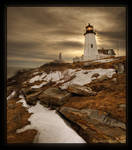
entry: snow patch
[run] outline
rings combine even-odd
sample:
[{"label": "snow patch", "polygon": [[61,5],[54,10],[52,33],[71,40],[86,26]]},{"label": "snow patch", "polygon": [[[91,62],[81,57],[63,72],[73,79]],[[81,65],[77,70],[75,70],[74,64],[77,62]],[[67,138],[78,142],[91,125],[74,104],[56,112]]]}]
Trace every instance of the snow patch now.
[{"label": "snow patch", "polygon": [[22,98],[20,100],[15,103],[22,103],[22,106],[28,108],[32,107],[28,105],[27,104],[25,100],[24,96],[20,95],[19,94],[19,98]]},{"label": "snow patch", "polygon": [[38,73],[38,72],[34,72],[33,75],[39,74]]},{"label": "snow patch", "polygon": [[38,75],[36,76],[32,78],[31,78],[29,82],[32,83],[40,79],[38,78],[41,76]]},{"label": "snow patch", "polygon": [[[70,75],[73,75],[75,73],[76,69],[68,69],[64,71],[64,75],[68,75],[66,74]],[[78,71],[80,69],[79,67]]]},{"label": "snow patch", "polygon": [[38,132],[34,140],[34,143],[86,143],[74,130],[67,125],[61,117],[57,114],[55,110],[49,110],[49,109],[44,107],[38,102],[36,105],[29,108],[28,105],[25,105],[24,99],[21,95],[22,100],[21,100],[17,102],[22,102],[24,107],[27,107],[29,112],[33,113],[29,119],[28,119],[31,123],[31,124],[26,126],[22,128],[17,130],[16,132],[19,133],[23,132],[29,129],[36,129]]},{"label": "snow patch", "polygon": [[[70,84],[77,84],[82,86],[89,83],[93,80],[95,79],[91,77],[93,76],[92,75],[96,73],[100,74],[99,75],[98,79],[99,78],[103,76],[104,75],[105,75],[110,78],[111,78],[114,73],[116,73],[115,70],[116,69],[106,69],[99,68],[95,69],[89,70],[85,70],[76,71],[75,73],[76,77],[71,80],[72,81],[67,82],[60,86],[61,89],[67,89]],[[86,71],[89,73],[85,74]]]},{"label": "snow patch", "polygon": [[31,78],[29,82],[32,83],[36,81],[42,81],[43,80],[49,82],[50,81],[54,81],[52,82],[58,81],[63,78],[63,74],[59,71],[54,71],[56,72],[50,72],[49,74],[43,73],[42,75],[38,75],[32,78],[32,80]]},{"label": "snow patch", "polygon": [[47,82],[44,82],[39,85],[36,85],[30,87],[32,88],[41,88],[42,86],[47,84]]},{"label": "snow patch", "polygon": [[45,72],[41,75],[38,75],[30,79],[29,82],[32,83],[36,81],[41,81],[47,74]]},{"label": "snow patch", "polygon": [[[31,80],[30,78],[30,83],[35,82],[33,81],[44,80],[44,82],[39,85],[35,85],[30,88],[39,88],[46,84],[50,81],[56,82],[56,84],[66,82],[59,87],[62,89],[67,89],[70,84],[77,84],[81,85],[81,86],[89,83],[96,78],[92,78],[92,75],[96,73],[100,74],[98,78],[102,77],[104,75],[108,76],[110,79],[115,72],[115,70],[113,69],[104,69],[100,68],[89,70],[84,70],[80,68],[78,69],[68,69],[62,72],[60,71],[50,72],[50,73],[46,75],[46,73],[43,73],[40,77],[39,75],[34,77]],[[112,60],[114,59],[109,59],[105,60],[95,60],[98,61],[107,62]],[[75,76],[75,78],[71,79],[73,80],[68,81],[74,74]],[[87,75],[86,73],[87,71]]]},{"label": "snow patch", "polygon": [[63,74],[59,71],[54,71],[56,72],[52,72],[47,75],[44,79],[44,80],[50,82],[48,81],[53,81],[53,82],[61,80],[63,78]]},{"label": "snow patch", "polygon": [[10,98],[14,98],[13,97],[16,93],[14,90],[7,98],[7,100],[12,99]]}]

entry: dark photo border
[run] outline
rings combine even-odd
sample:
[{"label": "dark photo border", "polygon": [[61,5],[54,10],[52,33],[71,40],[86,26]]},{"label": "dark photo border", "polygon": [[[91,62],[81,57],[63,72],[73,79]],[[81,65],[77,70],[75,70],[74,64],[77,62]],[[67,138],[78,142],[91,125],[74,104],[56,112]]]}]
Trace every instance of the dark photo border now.
[{"label": "dark photo border", "polygon": [[[128,104],[128,97],[129,99],[128,92],[128,80],[132,77],[130,74],[128,77],[128,70],[129,66],[131,68],[130,64],[132,60],[130,50],[131,52],[130,37],[130,33],[132,33],[130,28],[132,28],[130,21],[130,5],[128,4],[128,0],[79,0],[81,1],[73,0],[7,0],[3,0],[0,4],[0,25],[1,29],[0,44],[0,66],[1,71],[0,69],[1,77],[0,82],[0,97],[0,103],[1,109],[0,107],[1,115],[1,120],[0,130],[1,134],[0,136],[1,146],[7,148],[20,148],[18,147],[25,148],[58,148],[58,147],[67,149],[68,148],[82,148],[80,149],[87,148],[105,148],[103,149],[110,148],[123,148],[123,149],[127,146],[128,146],[129,141],[128,143],[130,136],[128,139],[128,113],[131,108],[128,109],[128,106],[130,107],[130,103]],[[16,6],[27,7],[31,7],[29,6],[35,7],[40,6],[49,7],[56,6],[61,7],[66,6],[71,7],[80,6],[78,7],[88,6],[105,7],[109,6],[118,7],[116,6],[122,7],[126,7],[126,47],[127,67],[127,77],[126,81],[127,85],[126,84],[127,98],[127,111],[126,109],[127,117],[127,137],[126,144],[75,144],[26,144],[7,144],[6,139],[6,104],[7,106],[6,99],[6,90],[7,84],[6,86],[7,80],[7,48],[6,44],[7,40],[7,26],[6,28],[7,22],[7,7],[12,7],[10,6],[18,7]],[[131,124],[129,124],[129,131],[131,134]],[[128,62],[129,60],[129,64],[128,66]]]}]

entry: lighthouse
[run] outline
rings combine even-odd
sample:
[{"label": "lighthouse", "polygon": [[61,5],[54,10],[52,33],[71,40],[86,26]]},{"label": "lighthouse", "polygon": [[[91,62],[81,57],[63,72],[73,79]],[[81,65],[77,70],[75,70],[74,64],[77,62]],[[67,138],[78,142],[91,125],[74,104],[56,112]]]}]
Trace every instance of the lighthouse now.
[{"label": "lighthouse", "polygon": [[88,26],[86,26],[86,32],[84,34],[85,38],[84,53],[84,58],[83,56],[84,61],[91,60],[93,60],[97,58],[98,56],[97,46],[96,41],[96,33],[95,33],[92,25],[88,24]]}]

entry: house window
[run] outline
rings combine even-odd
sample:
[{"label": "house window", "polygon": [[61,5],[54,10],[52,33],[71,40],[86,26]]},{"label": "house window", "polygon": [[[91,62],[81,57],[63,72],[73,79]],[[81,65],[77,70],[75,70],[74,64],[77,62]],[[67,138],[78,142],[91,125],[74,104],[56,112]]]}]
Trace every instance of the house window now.
[{"label": "house window", "polygon": [[91,44],[91,48],[93,48],[93,44]]}]

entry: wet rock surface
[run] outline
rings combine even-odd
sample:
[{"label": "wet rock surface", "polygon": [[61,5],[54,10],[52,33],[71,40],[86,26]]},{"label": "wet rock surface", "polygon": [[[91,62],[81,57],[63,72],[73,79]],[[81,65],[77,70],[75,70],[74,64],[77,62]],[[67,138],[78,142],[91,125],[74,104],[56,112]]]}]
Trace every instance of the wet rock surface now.
[{"label": "wet rock surface", "polygon": [[[94,81],[87,85],[85,85],[89,87],[93,90],[97,92],[97,95],[93,96],[74,96],[70,98],[68,102],[61,107],[59,111],[61,113],[67,118],[71,121],[73,122],[73,127],[87,142],[88,143],[125,143],[126,141],[126,113],[125,109],[126,105],[126,90],[124,85],[126,84],[126,78],[125,74],[115,74],[111,79],[103,80],[103,82],[98,80],[99,81],[94,82]],[[116,82],[114,81],[113,83],[113,79],[115,80],[116,78]],[[80,127],[76,127],[77,124]]]},{"label": "wet rock surface", "polygon": [[40,94],[38,98],[39,98],[40,102],[43,104],[49,105],[60,106],[66,102],[69,98],[71,95],[69,92],[61,90],[58,88],[52,87],[54,88],[49,88]]},{"label": "wet rock surface", "polygon": [[82,130],[87,134],[89,138],[87,140],[88,144],[89,142],[96,143],[116,143],[120,142],[121,143],[125,143],[126,136],[125,135],[125,131],[124,129],[126,128],[124,123],[118,121],[109,117],[107,113],[105,112],[100,111],[91,109],[81,109],[81,110],[73,108],[67,107],[61,107],[59,111],[61,113],[66,117],[78,125],[79,125]]},{"label": "wet rock surface", "polygon": [[34,89],[30,87],[26,87],[28,88],[22,88],[22,90],[21,90],[24,96],[25,95],[29,95],[36,92],[40,92],[40,89]]},{"label": "wet rock surface", "polygon": [[35,105],[37,103],[38,97],[41,92],[41,90],[39,89],[35,89],[28,87],[30,88],[22,88],[21,93],[23,96],[24,94],[25,99],[27,103],[27,104],[31,105]]},{"label": "wet rock surface", "polygon": [[33,93],[28,95],[27,94],[25,98],[27,103],[27,104],[32,105],[36,105],[38,98],[38,97],[41,92],[42,91],[40,91]]},{"label": "wet rock surface", "polygon": [[79,95],[83,95],[87,96],[96,95],[96,92],[92,91],[92,89],[90,87],[77,85],[78,84],[73,84],[69,86],[67,90],[71,93],[74,93]]}]

